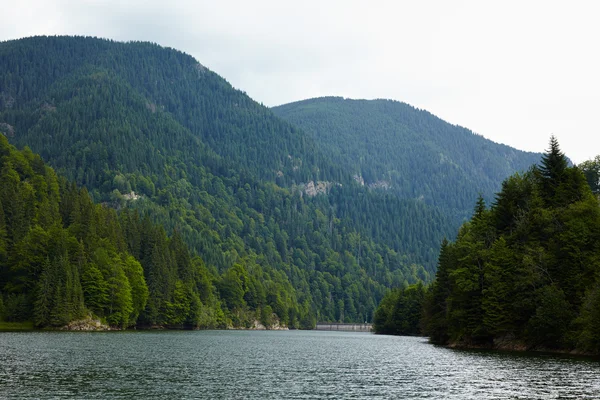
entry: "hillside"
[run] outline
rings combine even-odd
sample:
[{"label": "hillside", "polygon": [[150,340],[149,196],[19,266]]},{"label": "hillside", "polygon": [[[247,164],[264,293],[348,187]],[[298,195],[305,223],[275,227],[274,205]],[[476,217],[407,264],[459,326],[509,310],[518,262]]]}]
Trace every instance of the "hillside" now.
[{"label": "hillside", "polygon": [[331,161],[353,174],[356,180],[367,186],[385,188],[405,199],[418,199],[440,208],[445,213],[453,217],[456,224],[470,217],[475,200],[480,192],[486,199],[491,200],[505,178],[515,172],[526,170],[540,159],[540,154],[523,152],[505,145],[497,144],[464,128],[447,123],[426,111],[417,109],[407,104],[389,100],[354,100],[335,97],[324,97],[291,103],[272,108],[276,114],[312,134],[319,147]]},{"label": "hillside", "polygon": [[[60,173],[88,190],[93,200],[124,213],[131,212],[162,226],[169,236],[179,234],[193,255],[199,255],[213,276],[224,278],[236,264],[253,271],[254,265],[284,273],[293,287],[301,315],[286,308],[279,317],[297,327],[300,316],[307,321],[322,320],[355,321],[371,320],[375,307],[389,287],[431,279],[440,240],[452,231],[449,219],[436,208],[414,200],[369,190],[356,184],[343,166],[329,160],[312,137],[281,119],[184,53],[147,43],[120,43],[92,38],[70,37],[38,37],[0,43],[0,129],[16,147],[28,146]],[[229,308],[233,314],[253,303],[251,295]],[[327,195],[310,196],[304,188],[314,186],[327,188]],[[249,289],[244,281],[241,288],[247,295]]]},{"label": "hillside", "polygon": [[[306,182],[313,179],[342,181],[342,169],[334,167],[320,155],[313,140],[286,122],[273,116],[269,109],[255,102],[244,93],[235,89],[225,80],[185,53],[146,42],[124,43],[93,38],[71,37],[36,37],[5,42],[0,47],[1,84],[0,109],[13,111],[3,116],[3,120],[19,132],[17,142],[31,142],[46,139],[40,137],[40,131],[51,134],[57,119],[64,124],[63,118],[39,118],[70,108],[69,122],[79,122],[68,134],[76,134],[85,129],[96,128],[95,137],[99,140],[106,134],[131,135],[129,127],[119,125],[120,131],[115,132],[115,120],[100,117],[112,114],[108,107],[119,110],[121,118],[133,106],[135,114],[153,114],[154,121],[144,116],[144,122],[150,125],[166,117],[184,128],[187,135],[200,139],[216,153],[260,178],[276,180],[281,184]],[[169,132],[163,140],[179,140],[181,133]],[[86,158],[79,157],[82,170],[86,172]],[[148,128],[139,125],[140,121],[129,121],[133,127]],[[180,143],[170,143],[172,149],[179,149]],[[186,146],[193,146],[191,140]],[[54,153],[50,150],[44,155]]]},{"label": "hillside", "polygon": [[250,259],[238,262],[220,275],[209,270],[199,257],[192,257],[179,234],[167,239],[164,229],[130,211],[116,213],[114,209],[93,204],[87,192],[59,176],[28,148],[18,151],[0,134],[0,322],[32,322],[38,327],[63,327],[75,321],[84,321],[97,318],[114,328],[137,326],[157,326],[199,328],[250,327],[258,320],[267,327],[275,325],[311,327],[313,315],[309,306],[297,304],[295,291],[284,273],[269,267],[263,268]]}]

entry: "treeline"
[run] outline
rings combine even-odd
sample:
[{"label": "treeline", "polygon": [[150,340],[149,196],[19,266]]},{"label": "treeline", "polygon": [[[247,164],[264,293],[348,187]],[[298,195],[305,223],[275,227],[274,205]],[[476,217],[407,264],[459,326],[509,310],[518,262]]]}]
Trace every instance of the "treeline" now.
[{"label": "treeline", "polygon": [[[597,183],[598,160],[570,167],[556,140],[552,137],[549,151],[543,156],[541,163],[523,174],[516,174],[506,180],[491,207],[487,209],[481,197],[477,203],[472,219],[461,228],[455,241],[442,243],[436,279],[423,298],[422,328],[433,343],[513,348],[573,350],[594,353],[600,353],[600,206],[588,183]],[[397,323],[398,318],[392,315],[394,308],[403,308],[402,304],[389,295],[380,306],[377,315]],[[400,299],[406,304],[409,291],[405,290]]]},{"label": "treeline", "polygon": [[153,326],[200,328],[250,327],[257,320],[269,327],[276,323],[292,327],[313,327],[315,319],[309,304],[299,304],[292,286],[284,273],[260,266],[251,258],[241,259],[221,274],[207,267],[199,257],[192,257],[177,231],[169,239],[164,230],[136,212],[127,210],[119,215],[113,208],[94,204],[86,191],[58,176],[27,148],[19,152],[0,134],[0,321],[32,321],[39,327],[58,327],[89,316],[98,317],[114,327]]}]

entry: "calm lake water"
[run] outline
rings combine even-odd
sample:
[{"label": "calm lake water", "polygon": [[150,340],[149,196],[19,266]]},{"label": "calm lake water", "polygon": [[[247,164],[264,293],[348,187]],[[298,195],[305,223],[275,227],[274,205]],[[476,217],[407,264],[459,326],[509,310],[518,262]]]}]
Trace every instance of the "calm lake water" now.
[{"label": "calm lake water", "polygon": [[327,398],[496,399],[600,399],[600,362],[596,360],[550,355],[451,350],[430,345],[424,338],[380,336],[364,333],[347,333],[311,331],[167,331],[152,332],[59,333],[55,332],[0,333],[0,399],[97,398],[123,399],[168,398],[178,399],[199,398],[239,398],[250,399]]}]

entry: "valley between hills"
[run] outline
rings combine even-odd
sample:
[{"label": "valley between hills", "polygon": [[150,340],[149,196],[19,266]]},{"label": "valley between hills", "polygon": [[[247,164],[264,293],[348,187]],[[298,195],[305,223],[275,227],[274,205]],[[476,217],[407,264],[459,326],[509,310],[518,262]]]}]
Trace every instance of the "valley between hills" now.
[{"label": "valley between hills", "polygon": [[[598,349],[598,214],[597,198],[593,194],[598,161],[574,168],[554,141],[546,154],[529,153],[495,143],[462,127],[447,123],[428,112],[397,101],[324,97],[266,108],[185,53],[146,42],[117,42],[92,37],[31,37],[0,43],[0,310],[0,324],[26,323],[39,328],[60,328],[87,318],[117,329],[155,327],[184,329],[275,327],[310,330],[318,322],[373,322],[389,334],[422,333],[423,323],[434,341],[488,345],[498,338],[512,337],[534,347]],[[552,324],[546,318],[566,309]],[[573,327],[558,332],[555,324]],[[551,230],[553,220],[562,228]]]}]

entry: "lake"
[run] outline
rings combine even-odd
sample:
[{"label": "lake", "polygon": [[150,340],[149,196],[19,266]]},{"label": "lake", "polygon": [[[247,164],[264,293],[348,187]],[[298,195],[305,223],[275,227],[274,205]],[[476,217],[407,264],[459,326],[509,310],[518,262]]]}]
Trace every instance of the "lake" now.
[{"label": "lake", "polygon": [[309,331],[143,331],[139,332],[30,332],[0,333],[0,399],[99,398],[124,399],[165,398],[183,399],[202,398],[284,399],[345,398],[483,399],[600,399],[600,361],[591,359],[542,354],[525,354],[487,351],[465,351],[448,349],[428,344],[425,338],[382,336],[364,333]]}]

